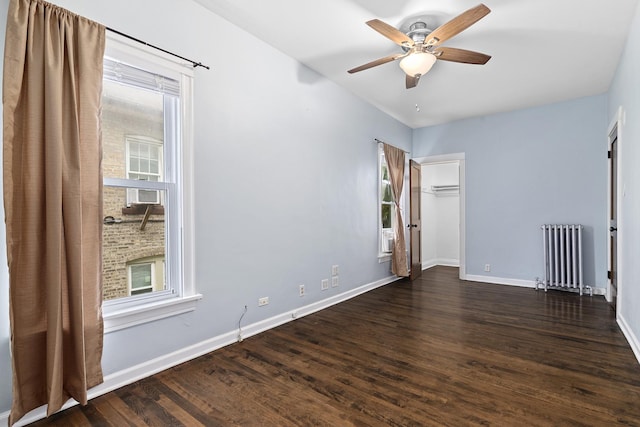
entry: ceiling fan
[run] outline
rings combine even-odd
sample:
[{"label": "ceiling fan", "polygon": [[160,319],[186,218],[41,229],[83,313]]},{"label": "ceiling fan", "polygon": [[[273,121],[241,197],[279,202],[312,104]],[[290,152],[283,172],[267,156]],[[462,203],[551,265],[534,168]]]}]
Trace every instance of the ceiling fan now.
[{"label": "ceiling fan", "polygon": [[490,13],[490,9],[482,3],[457,16],[434,30],[428,29],[426,23],[419,21],[412,24],[406,34],[378,19],[369,20],[366,24],[403,48],[404,52],[387,56],[349,70],[348,73],[355,73],[402,58],[399,65],[406,74],[406,89],[416,87],[420,78],[429,71],[437,59],[470,64],[486,64],[491,56],[482,53],[461,49],[440,46],[440,44],[463,31]]}]

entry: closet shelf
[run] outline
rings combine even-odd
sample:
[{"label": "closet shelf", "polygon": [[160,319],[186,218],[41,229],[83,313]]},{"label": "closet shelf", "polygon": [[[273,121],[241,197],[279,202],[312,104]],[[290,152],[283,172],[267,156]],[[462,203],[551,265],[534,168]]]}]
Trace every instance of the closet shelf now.
[{"label": "closet shelf", "polygon": [[423,192],[436,195],[436,196],[441,195],[451,195],[459,193],[459,185],[451,184],[453,185],[432,185],[429,190],[423,190]]}]

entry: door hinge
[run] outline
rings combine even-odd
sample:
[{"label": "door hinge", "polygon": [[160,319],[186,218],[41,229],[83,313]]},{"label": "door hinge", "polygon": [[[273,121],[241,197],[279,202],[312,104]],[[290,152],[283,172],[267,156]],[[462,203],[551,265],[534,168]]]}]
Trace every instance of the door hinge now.
[{"label": "door hinge", "polygon": [[610,159],[612,158],[612,153],[610,149],[607,153],[607,158]]},{"label": "door hinge", "polygon": [[612,279],[612,273],[611,271],[607,271],[607,277],[608,279]]}]

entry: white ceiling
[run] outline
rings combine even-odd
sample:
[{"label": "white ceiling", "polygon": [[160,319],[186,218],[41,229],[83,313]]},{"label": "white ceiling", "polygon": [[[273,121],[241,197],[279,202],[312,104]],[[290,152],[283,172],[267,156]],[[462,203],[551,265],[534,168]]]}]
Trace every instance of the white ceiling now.
[{"label": "white ceiling", "polygon": [[401,52],[399,47],[367,26],[366,21],[376,17],[397,28],[410,17],[426,16],[430,27],[435,28],[477,4],[481,0],[269,0],[195,0],[204,6],[342,86],[410,127],[415,128],[471,117],[507,111],[607,92],[617,66],[638,0],[483,0],[492,12],[462,33],[447,41],[442,45],[479,51],[493,56],[486,65],[473,65],[438,61],[415,89],[406,90],[403,73],[396,61],[354,74],[348,74],[346,70],[384,56]]}]

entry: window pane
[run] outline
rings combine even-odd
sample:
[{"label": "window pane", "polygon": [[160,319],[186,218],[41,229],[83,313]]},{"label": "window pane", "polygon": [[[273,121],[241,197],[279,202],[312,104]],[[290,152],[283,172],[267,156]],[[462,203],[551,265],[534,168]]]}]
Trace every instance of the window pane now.
[{"label": "window pane", "polygon": [[[136,172],[140,170],[139,161],[139,159],[135,157],[131,157],[130,159],[129,166],[130,171],[134,171]],[[128,178],[132,178],[131,176]]]},{"label": "window pane", "polygon": [[382,201],[385,202],[393,202],[393,198],[390,184],[383,184],[382,186],[383,194]]},{"label": "window pane", "polygon": [[392,210],[392,205],[388,204],[382,204],[381,206],[381,210],[382,228],[391,228],[392,226],[391,214]]},{"label": "window pane", "polygon": [[[165,191],[147,190],[132,188],[123,188],[103,186],[103,210],[104,214],[103,237],[103,299],[108,300],[130,296],[128,289],[132,289],[131,295],[138,293],[160,291],[164,289],[164,268],[166,237],[166,227],[164,207],[155,205],[150,208],[150,215],[142,226],[148,206],[132,204],[127,206],[127,199],[137,198],[147,199],[154,203],[166,196]],[[154,274],[143,274],[142,269],[154,268]],[[131,267],[131,283],[128,282]],[[134,290],[139,287],[139,292]]]},{"label": "window pane", "polygon": [[139,157],[142,159],[148,159],[149,157],[149,145],[147,144],[139,144],[140,149],[139,147],[140,152]]},{"label": "window pane", "polygon": [[149,160],[144,158],[141,158],[140,161],[140,167],[139,172],[145,173],[149,173]]},{"label": "window pane", "polygon": [[389,181],[389,178],[388,171],[386,163],[383,162],[382,166],[382,180],[387,181]]},{"label": "window pane", "polygon": [[[103,80],[102,114],[103,164],[103,174],[105,178],[127,178],[127,164],[129,171],[140,172],[139,159],[159,158],[164,138],[165,119],[164,108],[164,97],[162,93],[133,87],[109,80]],[[151,147],[143,141],[147,139],[155,142]],[[129,139],[128,147],[129,159],[127,159],[127,139]],[[131,140],[131,137],[137,137],[141,140]]]},{"label": "window pane", "polygon": [[152,264],[140,264],[138,265],[131,265],[131,286],[132,290],[139,288],[151,287]]},{"label": "window pane", "polygon": [[138,202],[141,203],[159,203],[158,191],[152,190],[138,190]]}]

